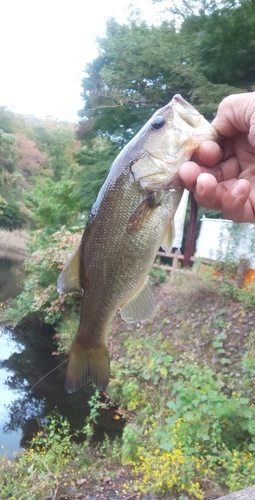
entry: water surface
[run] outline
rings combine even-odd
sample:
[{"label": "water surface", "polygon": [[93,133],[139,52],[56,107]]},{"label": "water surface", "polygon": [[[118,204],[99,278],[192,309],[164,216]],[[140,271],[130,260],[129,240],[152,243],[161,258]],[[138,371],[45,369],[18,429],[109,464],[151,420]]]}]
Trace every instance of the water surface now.
[{"label": "water surface", "polygon": [[[13,329],[6,329],[0,326],[0,453],[9,456],[27,446],[29,442],[47,420],[48,416],[55,412],[63,416],[70,422],[72,430],[81,430],[90,411],[89,401],[93,393],[92,387],[88,385],[76,394],[66,394],[65,383],[66,363],[62,364],[67,358],[63,356],[54,355],[57,349],[54,337],[56,332],[51,326],[40,323],[39,319],[30,315],[17,327]],[[123,420],[114,420],[115,407],[111,406],[110,410],[104,409],[100,412],[94,438],[97,441],[101,441],[107,433],[111,438],[120,435],[123,427]],[[7,259],[0,259],[0,283],[2,287],[0,291],[0,303],[5,291],[5,284],[13,273],[15,267],[5,262],[6,266],[1,261]],[[12,287],[12,298],[19,288]]]}]

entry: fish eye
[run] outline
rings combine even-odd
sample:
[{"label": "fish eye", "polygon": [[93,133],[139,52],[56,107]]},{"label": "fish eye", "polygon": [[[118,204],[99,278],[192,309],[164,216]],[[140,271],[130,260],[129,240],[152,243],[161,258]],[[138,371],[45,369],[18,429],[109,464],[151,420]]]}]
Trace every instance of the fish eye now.
[{"label": "fish eye", "polygon": [[155,118],[154,119],[151,124],[152,129],[157,130],[161,129],[164,125],[165,123],[165,119],[161,116],[159,116]]}]

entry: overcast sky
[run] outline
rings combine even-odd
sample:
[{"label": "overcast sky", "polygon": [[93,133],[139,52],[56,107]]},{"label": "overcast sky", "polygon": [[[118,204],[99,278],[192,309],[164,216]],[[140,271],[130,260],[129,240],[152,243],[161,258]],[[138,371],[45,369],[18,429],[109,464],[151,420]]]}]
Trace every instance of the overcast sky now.
[{"label": "overcast sky", "polygon": [[[39,117],[52,116],[60,120],[78,121],[77,111],[82,108],[81,91],[81,81],[86,62],[90,61],[97,56],[97,49],[95,39],[97,35],[104,36],[106,21],[109,17],[114,17],[120,22],[124,22],[127,15],[127,10],[130,0],[0,0],[0,17],[1,21],[0,38],[1,55],[0,60],[0,105],[4,105],[16,112],[35,115]],[[162,8],[161,4],[152,5],[151,0],[133,0],[133,4],[141,9],[142,16],[149,23],[153,22]]]}]

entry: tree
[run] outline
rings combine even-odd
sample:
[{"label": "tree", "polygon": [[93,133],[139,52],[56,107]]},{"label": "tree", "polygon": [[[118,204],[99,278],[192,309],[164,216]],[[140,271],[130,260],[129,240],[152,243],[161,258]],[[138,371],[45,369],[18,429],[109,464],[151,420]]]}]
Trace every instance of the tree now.
[{"label": "tree", "polygon": [[121,148],[115,143],[106,138],[98,140],[95,140],[91,146],[81,148],[80,151],[76,153],[75,158],[80,167],[77,173],[76,181],[77,180],[78,195],[80,199],[80,212],[87,214],[90,210],[98,192],[108,173],[110,167],[115,158],[120,151]]},{"label": "tree", "polygon": [[255,9],[252,9],[251,1],[246,1],[241,4],[238,2],[229,3],[225,6],[216,8],[209,15],[191,16],[184,21],[181,27],[181,34],[186,37],[195,34],[194,57],[198,64],[203,75],[213,84],[225,84],[238,86],[245,90],[250,90],[255,78],[255,67],[254,63],[255,57],[254,29],[255,23]]},{"label": "tree", "polygon": [[14,114],[5,106],[0,106],[0,128],[3,132],[8,133],[12,133],[13,131],[13,120]]},{"label": "tree", "polygon": [[33,133],[31,138],[36,142],[38,149],[47,155],[48,168],[52,171],[54,180],[59,180],[72,162],[73,152],[80,146],[75,137],[75,130],[73,125],[68,123],[60,123],[53,120],[42,120],[33,127]]},{"label": "tree", "polygon": [[[248,81],[243,78],[235,79],[234,64],[225,60],[221,63],[227,67],[220,78],[213,77],[220,68],[220,55],[224,49],[224,54],[231,53],[231,38],[224,32],[224,15],[228,21],[227,28],[234,25],[236,29],[234,35],[238,39],[237,27],[239,18],[243,16],[243,27],[245,23],[245,6],[240,6],[240,11],[236,8],[216,9],[217,5],[213,2],[203,8],[200,14],[196,13],[199,2],[182,2],[188,9],[180,26],[173,22],[164,22],[159,26],[149,26],[144,22],[133,19],[124,25],[119,25],[113,18],[108,21],[105,38],[98,39],[100,56],[86,66],[87,75],[83,81],[84,108],[81,112],[82,119],[78,133],[81,139],[89,141],[96,136],[108,135],[115,141],[123,145],[136,133],[156,109],[170,101],[174,94],[180,93],[191,102],[208,118],[212,118],[220,100],[227,94],[246,90]],[[241,47],[253,44],[252,22],[250,22],[244,43],[239,37],[237,44]],[[222,21],[218,43],[219,48],[215,57],[210,52],[217,37],[217,18]],[[249,74],[254,57],[247,56],[242,67],[246,66]],[[236,80],[241,85],[236,87]]]},{"label": "tree", "polygon": [[31,184],[32,180],[32,176],[41,175],[49,176],[49,170],[45,167],[47,167],[47,158],[46,154],[40,151],[37,146],[35,142],[31,140],[24,134],[20,133],[16,133],[15,135],[16,143],[15,141],[16,155],[16,170],[22,175],[23,181],[22,186],[27,190]]},{"label": "tree", "polygon": [[1,176],[0,185],[9,180],[10,176],[15,169],[15,137],[11,134],[3,132],[3,130],[0,130],[0,174]]},{"label": "tree", "polygon": [[15,229],[21,228],[25,221],[24,218],[23,214],[21,212],[20,207],[16,202],[12,201],[11,200],[8,204],[0,195],[0,227],[3,228],[7,229],[11,231]]},{"label": "tree", "polygon": [[[199,16],[209,14],[214,11],[217,7],[217,0],[208,0],[210,1],[202,0],[180,0],[177,2],[169,2],[165,7],[165,12],[169,12],[173,15],[175,19],[179,19],[183,21],[190,17]],[[158,3],[162,2],[162,0],[152,0],[152,3]]]},{"label": "tree", "polygon": [[94,201],[99,189],[105,178],[112,162],[118,153],[120,148],[108,139],[97,140],[89,147],[84,147],[77,152],[74,156],[75,163],[73,162],[67,169],[60,181],[55,181],[51,178],[41,177],[34,178],[34,186],[25,197],[25,203],[37,228],[43,228],[48,234],[59,229],[63,226],[69,228],[79,223],[82,227],[86,224],[84,219],[88,214]]},{"label": "tree", "polygon": [[109,19],[107,26],[106,37],[98,40],[100,56],[86,67],[87,76],[83,81],[83,96],[86,104],[82,113],[85,117],[78,135],[89,140],[96,134],[108,134],[121,143],[127,142],[155,110],[159,106],[164,104],[173,97],[176,90],[169,85],[170,75],[179,82],[177,72],[172,70],[170,59],[173,66],[179,67],[182,61],[178,39],[174,26],[164,23],[160,28],[147,26],[145,22],[132,22],[127,25],[120,25],[113,19]]}]

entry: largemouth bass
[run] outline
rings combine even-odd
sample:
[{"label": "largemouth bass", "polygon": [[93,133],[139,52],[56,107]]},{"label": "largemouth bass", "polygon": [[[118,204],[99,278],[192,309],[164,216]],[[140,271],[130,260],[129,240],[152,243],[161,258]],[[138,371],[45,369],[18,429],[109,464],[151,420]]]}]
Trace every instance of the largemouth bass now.
[{"label": "largemouth bass", "polygon": [[196,109],[183,99],[180,95],[176,95],[169,104],[158,110],[139,132],[120,153],[114,162],[93,206],[86,225],[79,248],[63,268],[58,281],[58,291],[62,294],[78,290],[83,290],[81,317],[78,331],[72,345],[67,372],[66,387],[68,392],[74,392],[90,381],[104,391],[108,385],[110,372],[107,344],[107,334],[112,320],[118,309],[123,319],[128,322],[145,320],[153,315],[155,308],[154,300],[147,281],[147,276],[160,246],[170,253],[174,236],[173,219],[183,192],[183,187],[178,176],[178,168],[184,161],[189,159],[199,144],[206,139],[217,140],[217,132]]}]

